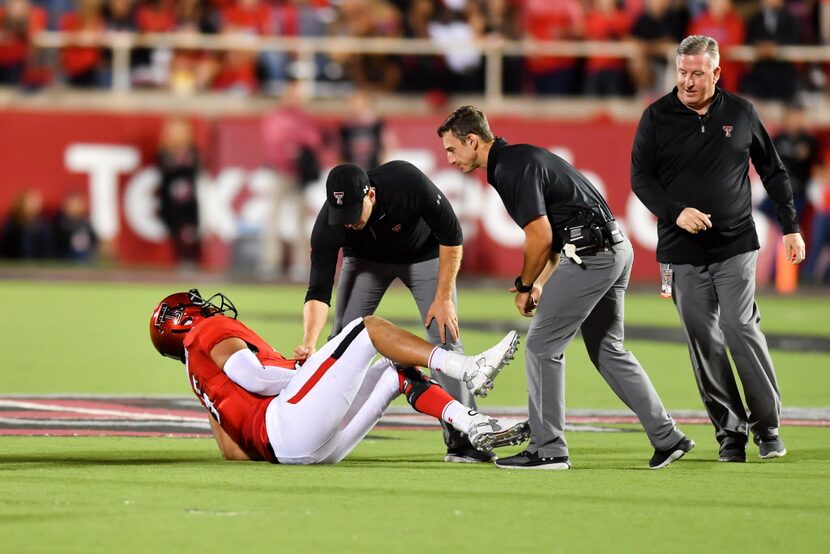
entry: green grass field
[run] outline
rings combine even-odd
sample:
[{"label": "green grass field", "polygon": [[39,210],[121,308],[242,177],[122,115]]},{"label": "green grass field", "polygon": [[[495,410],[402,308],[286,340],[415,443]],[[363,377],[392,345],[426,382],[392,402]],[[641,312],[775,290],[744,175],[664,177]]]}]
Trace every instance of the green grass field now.
[{"label": "green grass field", "polygon": [[[719,464],[710,425],[682,427],[699,445],[688,457],[662,472],[644,469],[651,451],[644,433],[568,433],[574,470],[567,472],[517,472],[440,462],[444,449],[438,432],[376,430],[339,466],[294,467],[222,462],[212,440],[162,438],[0,437],[0,520],[2,552],[291,552],[520,552],[825,552],[830,541],[830,428],[784,427],[783,434],[791,454],[782,459],[762,463],[751,448],[747,465]],[[190,395],[180,366],[157,355],[148,341],[149,313],[162,296],[191,285],[0,281],[5,316],[0,321],[3,351],[0,361],[0,393],[104,393],[138,395]],[[221,290],[234,299],[245,321],[287,354],[299,340],[303,290],[295,287],[236,285],[212,286],[195,283],[205,293]],[[701,410],[684,345],[639,341],[626,342],[648,371],[669,410]],[[830,407],[830,354],[772,351],[786,407]],[[830,297],[759,297],[766,332],[830,337]],[[462,289],[459,296],[462,337],[468,351],[481,350],[499,337],[497,333],[465,330],[464,321],[519,322],[505,290]],[[590,365],[578,338],[568,350],[568,408],[619,409],[623,407]],[[650,294],[629,294],[627,313],[628,324],[678,327],[672,304]],[[481,406],[523,406],[526,402],[522,351]],[[384,301],[378,313],[394,321],[413,322],[417,311],[405,291],[395,288]]]}]

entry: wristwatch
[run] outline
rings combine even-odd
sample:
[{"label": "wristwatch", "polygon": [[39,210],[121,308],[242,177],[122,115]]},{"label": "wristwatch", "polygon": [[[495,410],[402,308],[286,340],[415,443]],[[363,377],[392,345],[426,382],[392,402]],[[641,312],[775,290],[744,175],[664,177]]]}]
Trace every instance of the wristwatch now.
[{"label": "wristwatch", "polygon": [[522,280],[521,275],[516,277],[514,282],[514,286],[519,293],[526,293],[531,292],[533,288],[533,284],[525,285]]}]

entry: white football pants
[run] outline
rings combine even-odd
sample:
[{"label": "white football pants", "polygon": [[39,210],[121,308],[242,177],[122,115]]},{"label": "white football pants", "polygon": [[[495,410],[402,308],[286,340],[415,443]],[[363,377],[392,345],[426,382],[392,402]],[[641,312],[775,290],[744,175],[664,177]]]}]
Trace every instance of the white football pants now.
[{"label": "white football pants", "polygon": [[398,373],[393,364],[384,358],[369,366],[377,353],[363,324],[362,317],[354,320],[306,361],[286,388],[268,407],[265,415],[267,432],[274,452],[281,464],[337,463],[351,451],[377,423],[392,400],[400,394]]}]

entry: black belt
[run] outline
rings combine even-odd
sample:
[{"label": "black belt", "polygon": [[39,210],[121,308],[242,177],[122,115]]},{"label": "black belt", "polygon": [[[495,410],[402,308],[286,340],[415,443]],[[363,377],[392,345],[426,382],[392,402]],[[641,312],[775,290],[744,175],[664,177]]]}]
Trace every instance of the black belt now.
[{"label": "black belt", "polygon": [[604,252],[610,251],[610,248],[606,247],[590,247],[576,253],[581,257],[588,256],[593,256],[598,254]]}]

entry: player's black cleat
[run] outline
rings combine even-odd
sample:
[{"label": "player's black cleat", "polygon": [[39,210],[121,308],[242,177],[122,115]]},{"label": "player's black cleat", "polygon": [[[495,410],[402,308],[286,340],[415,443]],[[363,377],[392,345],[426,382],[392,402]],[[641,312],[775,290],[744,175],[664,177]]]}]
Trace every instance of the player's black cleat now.
[{"label": "player's black cleat", "polygon": [[500,459],[496,461],[495,465],[500,468],[505,469],[520,469],[543,470],[567,470],[571,467],[568,456],[554,457],[542,457],[536,452],[524,451],[516,455]]},{"label": "player's black cleat", "polygon": [[492,463],[496,458],[495,454],[491,452],[478,450],[473,447],[467,435],[453,428],[444,422],[441,423],[444,430],[444,439],[447,446],[447,450],[444,459],[445,462],[461,463]]},{"label": "player's black cleat", "polygon": [[448,449],[444,458],[444,462],[461,463],[491,463],[496,459],[496,455],[492,452],[488,451],[481,451],[470,446],[465,448],[458,448]]}]

